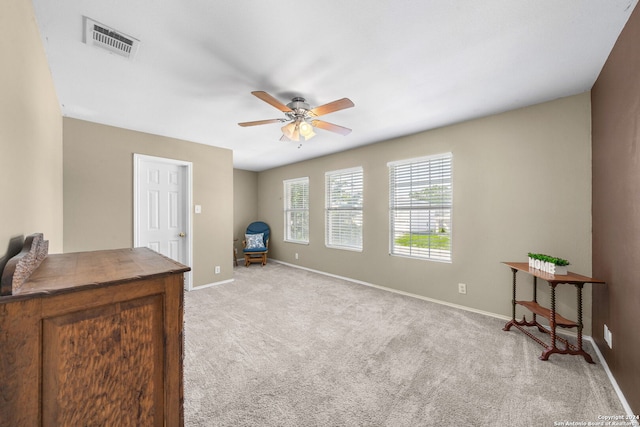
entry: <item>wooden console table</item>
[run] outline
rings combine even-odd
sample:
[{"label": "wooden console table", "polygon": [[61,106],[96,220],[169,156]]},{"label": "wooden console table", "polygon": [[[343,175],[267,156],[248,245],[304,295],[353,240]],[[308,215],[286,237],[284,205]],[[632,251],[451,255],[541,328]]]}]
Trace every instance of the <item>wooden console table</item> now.
[{"label": "wooden console table", "polygon": [[[554,353],[576,355],[582,355],[588,363],[594,363],[590,355],[583,350],[582,333],[583,329],[582,316],[582,290],[585,283],[606,283],[602,281],[570,272],[566,275],[555,275],[531,268],[527,262],[503,262],[512,269],[513,278],[512,319],[504,326],[503,331],[509,331],[512,325],[545,348],[540,357],[541,360],[548,360],[549,356]],[[556,304],[555,289],[558,284],[570,284],[576,286],[577,298],[577,322],[566,319],[556,312]],[[516,301],[516,275],[519,270],[533,275],[533,301]],[[537,303],[537,278],[547,281],[550,287],[551,306],[549,310]],[[564,338],[557,336],[556,327],[567,328],[577,328],[577,345],[573,345]],[[522,305],[533,313],[533,321],[527,322],[524,316],[520,322],[516,320],[516,304]],[[536,326],[539,331],[550,335],[550,343],[546,343],[524,328]],[[546,318],[549,322],[549,329],[537,322],[537,315]],[[556,346],[558,341],[565,345],[563,349]]]}]

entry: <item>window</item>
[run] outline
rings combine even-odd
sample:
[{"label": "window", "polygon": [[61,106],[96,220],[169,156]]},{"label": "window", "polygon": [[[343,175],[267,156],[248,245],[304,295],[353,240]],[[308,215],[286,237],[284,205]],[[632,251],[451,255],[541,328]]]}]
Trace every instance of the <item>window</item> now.
[{"label": "window", "polygon": [[389,163],[390,181],[390,254],[439,261],[451,262],[452,210],[452,153]]},{"label": "window", "polygon": [[309,179],[306,177],[284,181],[284,196],[285,204],[284,208],[285,214],[285,241],[300,243],[309,243]]},{"label": "window", "polygon": [[363,202],[363,169],[360,167],[330,172],[325,173],[326,182],[325,242],[328,247],[352,250],[362,250]]}]

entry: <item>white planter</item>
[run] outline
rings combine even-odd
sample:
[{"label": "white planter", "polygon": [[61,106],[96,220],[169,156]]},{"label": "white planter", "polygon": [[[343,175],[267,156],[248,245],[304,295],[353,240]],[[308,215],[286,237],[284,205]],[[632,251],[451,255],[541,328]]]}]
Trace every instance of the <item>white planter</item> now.
[{"label": "white planter", "polygon": [[559,275],[567,275],[568,273],[568,268],[567,266],[563,266],[555,265],[555,272],[552,274]]},{"label": "white planter", "polygon": [[532,258],[529,258],[529,267],[538,270],[551,274],[556,275],[568,275],[568,266],[561,266],[547,262]]}]

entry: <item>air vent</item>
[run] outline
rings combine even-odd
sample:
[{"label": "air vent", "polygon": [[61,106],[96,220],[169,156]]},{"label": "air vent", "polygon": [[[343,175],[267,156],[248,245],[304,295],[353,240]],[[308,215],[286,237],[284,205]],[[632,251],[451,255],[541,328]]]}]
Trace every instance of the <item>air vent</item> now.
[{"label": "air vent", "polygon": [[84,17],[84,43],[104,49],[110,52],[132,60],[136,54],[140,41],[134,38],[95,21],[88,17]]}]

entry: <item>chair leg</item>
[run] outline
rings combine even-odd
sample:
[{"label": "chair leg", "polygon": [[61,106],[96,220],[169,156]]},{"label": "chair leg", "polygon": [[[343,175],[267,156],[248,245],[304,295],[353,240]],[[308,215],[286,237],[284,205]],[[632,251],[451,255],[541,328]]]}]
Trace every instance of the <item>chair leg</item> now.
[{"label": "chair leg", "polygon": [[247,254],[244,255],[245,262],[245,266],[248,267],[250,264],[255,263],[259,263],[263,266],[267,264],[267,254],[255,253],[251,255]]}]

